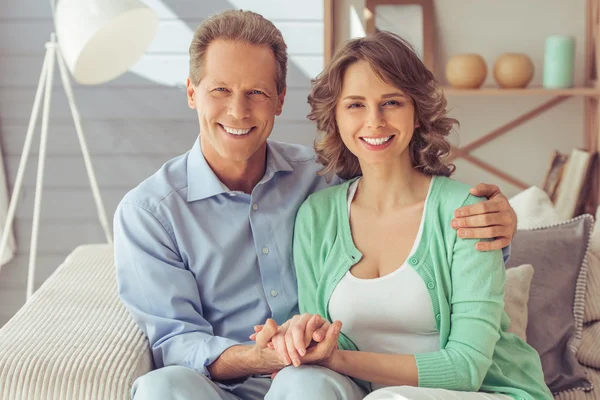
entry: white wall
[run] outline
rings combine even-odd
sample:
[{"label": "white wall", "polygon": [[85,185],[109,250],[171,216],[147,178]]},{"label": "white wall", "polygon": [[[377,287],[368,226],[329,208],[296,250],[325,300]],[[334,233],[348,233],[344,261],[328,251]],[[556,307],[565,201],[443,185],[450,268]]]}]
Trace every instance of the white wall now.
[{"label": "white wall", "polygon": [[[143,58],[130,72],[110,83],[92,87],[75,85],[74,89],[101,191],[111,220],[117,204],[125,193],[155,171],[167,160],[186,151],[193,143],[198,133],[198,122],[194,111],[188,108],[184,88],[188,65],[188,50],[193,31],[203,19],[212,14],[230,8],[240,8],[253,10],[272,20],[283,33],[290,55],[287,96],[283,114],[277,120],[273,137],[280,140],[311,144],[315,134],[314,124],[305,118],[309,110],[306,100],[311,80],[323,68],[323,0],[306,0],[299,2],[272,0],[143,0],[159,13],[160,21],[157,36]],[[104,238],[99,224],[68,107],[57,75],[52,103],[39,243],[37,284],[42,283],[74,248],[81,244],[102,242]],[[10,189],[14,183],[44,53],[44,46],[52,31],[50,8],[46,0],[0,0],[0,136]],[[0,270],[0,326],[10,318],[25,301],[25,293],[38,144],[34,142],[15,223],[18,251],[16,259]]]}]

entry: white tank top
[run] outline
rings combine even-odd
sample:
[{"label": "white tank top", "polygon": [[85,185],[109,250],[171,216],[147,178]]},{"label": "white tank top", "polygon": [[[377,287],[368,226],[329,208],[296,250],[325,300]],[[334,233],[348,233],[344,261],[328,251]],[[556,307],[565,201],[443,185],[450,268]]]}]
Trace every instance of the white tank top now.
[{"label": "white tank top", "polygon": [[[408,263],[404,263],[395,271],[380,278],[368,279],[357,278],[348,271],[335,288],[329,302],[329,313],[332,320],[340,320],[342,324],[342,332],[352,340],[359,350],[364,351],[391,354],[411,354],[440,351],[440,344],[431,299],[423,280]],[[415,252],[421,237],[425,212],[424,210],[415,242],[407,259]],[[348,205],[349,211],[360,177],[348,189]],[[384,386],[373,384],[373,390]]]}]

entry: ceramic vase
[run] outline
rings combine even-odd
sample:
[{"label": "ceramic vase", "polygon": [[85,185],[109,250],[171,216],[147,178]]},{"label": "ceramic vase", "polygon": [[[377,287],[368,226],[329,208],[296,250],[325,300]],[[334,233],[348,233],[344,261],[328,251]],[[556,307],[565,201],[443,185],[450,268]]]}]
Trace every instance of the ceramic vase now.
[{"label": "ceramic vase", "polygon": [[449,83],[454,87],[460,89],[472,89],[479,88],[483,83],[487,75],[487,66],[483,58],[477,54],[459,54],[450,58],[446,66],[446,77]]},{"label": "ceramic vase", "polygon": [[521,53],[506,53],[499,56],[495,62],[493,72],[494,79],[501,88],[524,88],[529,84],[533,77],[534,71],[534,66],[532,61],[528,55]]}]

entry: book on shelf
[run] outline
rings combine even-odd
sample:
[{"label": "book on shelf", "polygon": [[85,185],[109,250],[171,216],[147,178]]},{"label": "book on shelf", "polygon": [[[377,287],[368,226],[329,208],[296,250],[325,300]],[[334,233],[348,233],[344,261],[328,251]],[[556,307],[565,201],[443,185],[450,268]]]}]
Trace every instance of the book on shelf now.
[{"label": "book on shelf", "polygon": [[592,167],[595,162],[595,154],[581,149],[573,149],[564,162],[565,155],[555,153],[544,184],[544,189],[549,195],[554,202],[554,206],[561,219],[566,220],[578,215],[582,211],[585,206],[592,187],[591,182],[591,175]]},{"label": "book on shelf", "polygon": [[553,203],[556,199],[557,189],[561,179],[564,168],[569,156],[558,151],[554,151],[552,156],[550,165],[547,171],[542,188],[548,195]]}]

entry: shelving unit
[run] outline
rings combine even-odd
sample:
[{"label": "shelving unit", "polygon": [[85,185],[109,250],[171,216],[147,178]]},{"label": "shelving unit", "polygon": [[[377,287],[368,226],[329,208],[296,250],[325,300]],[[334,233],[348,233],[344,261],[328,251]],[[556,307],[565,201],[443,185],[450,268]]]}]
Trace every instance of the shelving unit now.
[{"label": "shelving unit", "polygon": [[[489,143],[527,121],[547,111],[571,97],[582,97],[584,101],[584,128],[585,150],[596,154],[599,150],[600,134],[600,82],[598,78],[598,67],[600,63],[600,0],[585,0],[585,81],[583,87],[550,90],[539,87],[528,87],[524,89],[504,89],[496,87],[484,87],[479,89],[463,90],[450,87],[443,87],[444,92],[448,97],[459,96],[476,96],[481,97],[504,96],[547,96],[548,100],[536,108],[513,119],[469,144],[460,148],[453,148],[450,161],[461,158],[518,187],[524,189],[530,185],[474,156],[470,153],[485,144]],[[381,4],[417,4],[422,7],[424,16],[433,15],[433,0],[365,0],[365,27],[368,34],[375,30],[375,6]],[[328,63],[335,48],[336,8],[334,0],[324,0],[325,12],[325,62]],[[594,214],[600,198],[600,161],[596,160],[591,176],[592,187],[585,210]],[[425,44],[425,58],[429,63],[428,67],[433,70],[433,44],[434,32],[433,17],[424,18],[423,33]]]},{"label": "shelving unit", "polygon": [[530,87],[523,89],[504,89],[496,87],[485,87],[478,89],[458,89],[450,87],[444,87],[443,89],[445,94],[449,96],[533,96],[538,95],[561,96],[566,96],[570,97],[574,96],[593,97],[600,97],[600,88],[584,87],[578,87],[566,89],[546,89],[542,87]]},{"label": "shelving unit", "polygon": [[[473,142],[460,148],[453,148],[450,161],[461,158],[494,175],[522,189],[526,189],[530,185],[472,155],[472,151],[492,141],[529,120],[547,111],[571,97],[584,97],[584,131],[585,149],[590,152],[597,153],[599,149],[600,135],[600,85],[597,68],[600,63],[600,43],[599,39],[600,25],[600,0],[586,0],[585,57],[585,86],[562,89],[546,89],[542,87],[529,87],[522,89],[504,89],[496,87],[486,87],[470,90],[464,90],[448,87],[442,88],[447,96],[550,96],[549,100],[532,110],[510,121],[490,132]],[[591,176],[591,189],[583,211],[594,214],[600,200],[600,162],[596,159]]]}]

